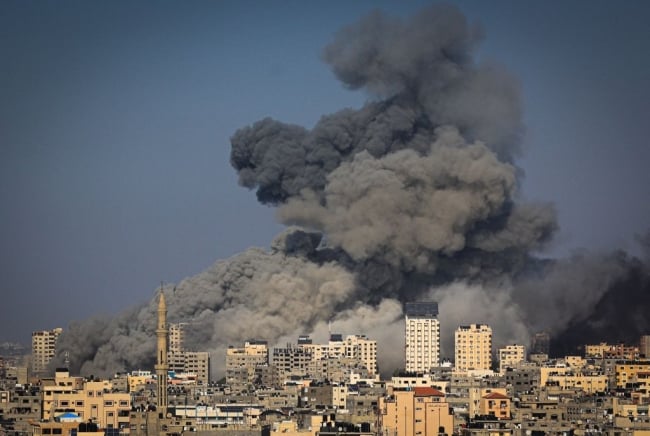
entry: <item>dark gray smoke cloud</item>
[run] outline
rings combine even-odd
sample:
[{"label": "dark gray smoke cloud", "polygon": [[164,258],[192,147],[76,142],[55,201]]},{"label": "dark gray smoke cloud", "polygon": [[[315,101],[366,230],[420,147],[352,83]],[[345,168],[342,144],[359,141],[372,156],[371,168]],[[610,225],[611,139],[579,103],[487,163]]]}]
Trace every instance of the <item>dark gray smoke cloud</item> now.
[{"label": "dark gray smoke cloud", "polygon": [[231,159],[243,186],[256,190],[260,202],[278,205],[278,216],[282,223],[301,226],[325,234],[325,247],[338,253],[337,260],[356,273],[359,285],[375,303],[384,296],[415,297],[431,286],[457,279],[481,280],[515,272],[525,264],[531,251],[541,248],[557,228],[554,209],[548,204],[526,204],[518,198],[518,171],[513,162],[519,150],[522,127],[518,82],[495,63],[476,63],[472,53],[482,34],[477,27],[469,25],[460,12],[451,6],[432,6],[409,20],[394,19],[377,12],[340,31],[324,50],[323,58],[346,87],[366,90],[371,100],[359,110],[347,109],[324,117],[310,130],[266,118],[233,134]]},{"label": "dark gray smoke cloud", "polygon": [[327,182],[327,175],[361,151],[365,151],[377,158],[406,148],[426,154],[435,137],[435,128],[447,125],[454,126],[469,141],[479,140],[505,160],[510,161],[517,152],[522,129],[518,83],[503,68],[493,64],[476,64],[471,53],[479,40],[480,32],[469,24],[458,10],[450,6],[434,6],[406,21],[390,18],[378,12],[339,32],[332,43],[324,49],[323,58],[346,87],[364,89],[375,99],[359,110],[346,109],[331,115],[324,116],[312,130],[267,119],[240,130],[232,138],[231,162],[239,174],[241,185],[256,189],[260,201],[273,204],[283,202],[308,188],[321,193]]},{"label": "dark gray smoke cloud", "polygon": [[[515,165],[523,132],[518,83],[497,63],[477,63],[472,53],[482,36],[453,6],[432,6],[409,20],[391,18],[377,12],[340,31],[323,51],[323,58],[346,88],[366,90],[370,100],[362,107],[323,116],[311,130],[266,118],[236,132],[232,137],[231,161],[243,186],[256,190],[259,201],[277,206],[279,220],[291,226],[272,243],[270,250],[250,249],[166,290],[170,322],[190,322],[189,343],[190,348],[212,351],[216,376],[223,365],[225,347],[255,337],[277,343],[302,333],[320,334],[331,319],[347,334],[377,333],[385,370],[390,371],[403,359],[396,338],[402,338],[399,302],[427,298],[438,299],[448,332],[461,323],[493,323],[496,343],[526,340],[531,330],[552,327],[557,332],[578,316],[585,317],[625,268],[587,257],[545,263],[531,257],[550,240],[558,225],[552,205],[525,203],[518,192],[520,170]],[[70,351],[73,370],[104,375],[124,368],[150,367],[153,358],[155,300],[111,319],[91,320],[73,325],[62,337],[59,349]],[[387,335],[387,325],[397,330]]]}]

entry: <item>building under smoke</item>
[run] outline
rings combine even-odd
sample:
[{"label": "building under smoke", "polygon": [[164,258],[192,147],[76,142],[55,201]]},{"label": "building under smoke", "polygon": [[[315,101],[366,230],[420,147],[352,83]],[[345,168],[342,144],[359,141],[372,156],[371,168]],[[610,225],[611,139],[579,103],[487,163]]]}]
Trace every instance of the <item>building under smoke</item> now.
[{"label": "building under smoke", "polygon": [[[484,33],[451,5],[432,5],[407,20],[376,12],[339,31],[321,55],[344,87],[365,92],[369,101],[359,109],[345,109],[323,116],[312,129],[265,118],[233,133],[231,161],[242,186],[254,190],[260,202],[277,207],[277,217],[290,227],[273,241],[269,250],[249,249],[176,284],[176,292],[168,292],[170,322],[191,322],[185,341],[216,356],[225,354],[226,346],[255,336],[274,345],[299,334],[324,332],[328,320],[378,339],[385,371],[402,365],[401,346],[389,332],[402,330],[401,302],[432,299],[441,305],[441,351],[452,353],[453,332],[444,328],[481,321],[492,325],[495,345],[528,342],[530,332],[548,329],[554,333],[588,318],[607,293],[628,272],[630,259],[620,255],[576,256],[566,260],[537,260],[532,254],[542,249],[558,228],[553,205],[527,202],[518,191],[522,174],[516,165],[523,130],[518,81],[495,61],[478,61],[474,53]],[[72,324],[60,338],[61,349],[69,350],[73,370],[88,374],[107,374],[153,364],[155,301],[109,318],[94,318]],[[214,358],[214,375],[223,374],[223,359]],[[647,267],[641,266],[639,279],[647,289]],[[614,312],[602,313],[606,319],[621,316]]]},{"label": "building under smoke", "polygon": [[407,302],[404,309],[405,315],[405,368],[407,372],[412,372],[427,373],[431,368],[438,367],[441,359],[440,352],[440,323],[438,319],[438,304],[434,302]]},{"label": "building under smoke", "polygon": [[550,350],[550,336],[548,332],[537,332],[531,337],[530,352],[532,354],[544,354],[548,355]]}]

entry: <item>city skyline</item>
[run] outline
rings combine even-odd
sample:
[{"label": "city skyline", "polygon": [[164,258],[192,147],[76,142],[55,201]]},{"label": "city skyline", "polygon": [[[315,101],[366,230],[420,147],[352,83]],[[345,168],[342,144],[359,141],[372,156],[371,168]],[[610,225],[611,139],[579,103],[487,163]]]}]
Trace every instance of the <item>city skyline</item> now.
[{"label": "city skyline", "polygon": [[[5,279],[0,320],[0,340],[27,340],[31,331],[49,329],[99,314],[111,315],[152,298],[160,280],[173,284],[198,273],[218,259],[227,258],[251,246],[267,247],[283,227],[276,223],[273,209],[256,204],[254,193],[238,186],[235,172],[229,165],[230,137],[240,128],[267,116],[310,127],[323,115],[347,106],[358,108],[368,96],[344,89],[318,57],[337,30],[378,7],[391,14],[407,17],[429,3],[408,5],[361,2],[350,5],[309,6],[290,2],[265,10],[258,3],[178,6],[167,2],[155,8],[150,3],[101,5],[76,2],[29,4],[6,1],[1,25],[5,38],[0,48],[5,58],[14,60],[0,78],[7,85],[0,103],[2,186],[2,275]],[[639,22],[647,6],[640,1],[614,7],[607,2],[572,3],[559,12],[552,6],[499,2],[489,5],[461,1],[456,4],[471,22],[482,22],[486,37],[477,54],[504,64],[521,85],[526,129],[522,157],[515,160],[525,173],[520,191],[528,199],[553,202],[558,210],[560,231],[546,253],[562,257],[575,248],[598,250],[622,248],[641,253],[634,245],[634,235],[648,230],[650,185],[645,165],[650,159],[643,123],[650,95],[645,78],[650,67],[642,54],[648,30]]]}]

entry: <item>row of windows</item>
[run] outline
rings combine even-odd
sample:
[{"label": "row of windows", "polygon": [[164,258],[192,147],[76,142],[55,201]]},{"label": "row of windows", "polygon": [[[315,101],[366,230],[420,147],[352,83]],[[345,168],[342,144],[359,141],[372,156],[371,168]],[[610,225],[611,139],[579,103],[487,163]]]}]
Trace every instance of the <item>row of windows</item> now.
[{"label": "row of windows", "polygon": [[[72,400],[64,400],[56,401],[56,400],[52,402],[55,406],[68,407],[74,404],[75,407],[84,407],[84,401],[82,400],[70,401]],[[104,407],[112,407],[117,403],[108,399],[107,401],[104,401]],[[118,403],[120,407],[129,407],[129,402],[126,400],[120,400]],[[93,404],[92,407],[95,408],[98,406]]]}]

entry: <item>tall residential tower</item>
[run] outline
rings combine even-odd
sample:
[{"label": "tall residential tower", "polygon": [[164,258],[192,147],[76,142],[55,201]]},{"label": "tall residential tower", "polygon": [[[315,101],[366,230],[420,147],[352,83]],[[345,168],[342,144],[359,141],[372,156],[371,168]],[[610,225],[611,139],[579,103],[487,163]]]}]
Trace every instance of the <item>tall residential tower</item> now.
[{"label": "tall residential tower", "polygon": [[56,350],[56,342],[63,330],[62,328],[56,328],[52,330],[38,331],[32,332],[32,371],[37,374],[41,375],[45,372],[50,361],[54,357]]},{"label": "tall residential tower", "polygon": [[440,329],[438,317],[438,304],[435,302],[412,302],[405,304],[405,363],[406,371],[413,372],[428,372],[430,368],[439,366],[440,362]]},{"label": "tall residential tower", "polygon": [[472,324],[458,327],[455,333],[455,368],[457,372],[490,370],[492,363],[492,329],[488,325],[482,324]]}]

